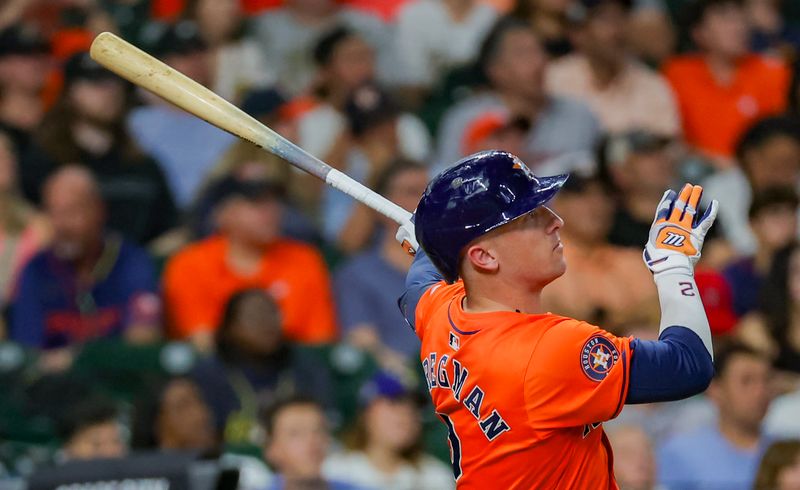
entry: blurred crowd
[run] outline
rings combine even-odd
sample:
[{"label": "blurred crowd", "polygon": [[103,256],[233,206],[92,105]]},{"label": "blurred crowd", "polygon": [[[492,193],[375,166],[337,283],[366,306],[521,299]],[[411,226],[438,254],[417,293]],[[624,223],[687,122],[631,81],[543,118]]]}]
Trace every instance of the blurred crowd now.
[{"label": "blurred crowd", "polygon": [[715,378],[706,395],[683,402],[630,406],[605,426],[615,451],[615,471],[623,489],[800,489],[800,197],[800,2],[782,0],[4,0],[0,10],[0,485],[35,486],[86,460],[127,460],[155,452],[165,458],[185,453],[236,474],[232,489],[454,489],[444,428],[432,412],[420,374],[418,341],[396,307],[411,259],[394,241],[395,224],[284,162],[123,81],[94,62],[86,52],[95,34],[111,30],[219,94],[308,151],[412,212],[430,178],[465,155],[496,148],[518,154],[538,175],[572,174],[552,206],[562,217],[567,273],[544,291],[547,310],[592,322],[618,335],[657,338],[659,313],[656,289],[640,258],[655,208],[666,188],[699,182],[722,209],[695,275],[718,348]]}]

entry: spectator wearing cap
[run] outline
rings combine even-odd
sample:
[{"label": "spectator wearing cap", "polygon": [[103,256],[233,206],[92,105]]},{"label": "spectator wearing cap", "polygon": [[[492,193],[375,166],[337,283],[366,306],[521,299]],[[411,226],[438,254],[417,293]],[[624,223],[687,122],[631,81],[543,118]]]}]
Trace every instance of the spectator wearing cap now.
[{"label": "spectator wearing cap", "polygon": [[158,163],[142,151],[133,141],[125,127],[125,119],[128,108],[127,87],[123,81],[91,59],[88,53],[79,53],[70,58],[65,67],[65,88],[58,103],[46,116],[36,135],[35,141],[23,157],[20,167],[22,185],[26,195],[34,202],[40,202],[40,185],[55,169],[68,164],[81,164],[91,170],[97,180],[108,209],[107,226],[140,245],[146,243],[175,225],[177,214],[171,191]]},{"label": "spectator wearing cap", "polygon": [[36,29],[29,25],[20,24],[4,28],[0,33],[0,129],[6,132],[11,138],[18,155],[25,152],[35,129],[40,123],[45,111],[41,93],[45,85],[49,61],[47,57],[49,47]]},{"label": "spectator wearing cap", "polygon": [[594,164],[590,151],[598,141],[600,128],[599,123],[585,104],[566,97],[548,95],[544,88],[544,75],[547,59],[539,38],[526,22],[507,17],[498,22],[486,37],[479,54],[478,65],[486,83],[486,89],[461,101],[446,112],[442,120],[437,138],[437,150],[435,161],[438,169],[445,168],[464,156],[465,135],[469,126],[481,115],[489,111],[506,113],[510,119],[522,117],[531,123],[525,139],[523,157],[537,174],[547,175],[581,168],[590,169]]},{"label": "spectator wearing cap", "polygon": [[782,7],[785,2],[781,0],[746,0],[745,4],[746,12],[751,28],[750,44],[753,51],[768,54],[786,59],[794,59],[800,51],[800,30],[783,16]]},{"label": "spectator wearing cap", "polygon": [[266,441],[263,452],[264,458],[277,473],[277,477],[267,489],[272,490],[365,490],[367,489],[324,476],[322,472],[322,466],[331,444],[331,431],[322,406],[311,398],[299,396],[291,396],[278,400],[267,410],[263,424],[266,434]]},{"label": "spectator wearing cap", "polygon": [[325,461],[323,472],[326,476],[362,486],[387,490],[443,490],[456,488],[451,468],[422,451],[422,426],[419,413],[420,396],[404,385],[400,379],[386,372],[378,372],[362,386],[359,395],[360,413],[350,436],[347,452],[332,455]]},{"label": "spectator wearing cap", "polygon": [[591,107],[606,132],[617,133],[640,129],[668,136],[676,136],[680,131],[680,121],[675,100],[668,84],[664,78],[630,56],[628,48],[627,31],[632,0],[579,0],[571,14],[572,38],[576,48],[575,53],[554,61],[548,66],[546,74],[546,87],[549,92],[582,100]]},{"label": "spectator wearing cap", "polygon": [[258,288],[268,291],[278,304],[283,320],[284,334],[288,340],[311,344],[331,342],[337,335],[329,277],[321,255],[313,247],[284,238],[280,232],[282,210],[281,189],[268,181],[231,176],[217,183],[212,191],[217,233],[187,246],[170,259],[164,272],[164,294],[169,317],[170,331],[173,337],[189,339],[202,351],[213,350],[214,333],[221,321],[227,300],[234,292],[248,288]]},{"label": "spectator wearing cap", "polygon": [[116,234],[104,232],[106,209],[98,184],[87,169],[75,166],[65,166],[54,173],[45,183],[43,194],[44,209],[53,229],[53,238],[50,246],[35,256],[22,271],[17,295],[12,307],[11,339],[25,345],[46,350],[45,357],[63,360],[80,344],[94,339],[117,337],[136,343],[150,342],[160,336],[160,305],[154,268],[146,253]]},{"label": "spectator wearing cap", "polygon": [[661,200],[664,190],[676,183],[677,163],[676,146],[674,140],[641,130],[636,130],[609,137],[601,149],[600,159],[613,185],[617,199],[617,205],[609,235],[609,242],[614,245],[639,249],[647,242],[653,218],[653,211]]},{"label": "spectator wearing cap", "polygon": [[235,293],[226,304],[222,320],[215,334],[215,355],[199,362],[192,374],[212,411],[217,429],[223,436],[225,443],[235,446],[258,444],[258,418],[261,410],[280,398],[300,393],[314,398],[329,407],[332,401],[331,380],[327,368],[321,361],[304,354],[284,339],[281,316],[274,299],[264,289],[247,289]]},{"label": "spectator wearing cap", "polygon": [[79,402],[71,407],[67,407],[58,424],[60,436],[62,443],[62,455],[65,460],[83,460],[117,458],[122,458],[127,454],[128,450],[120,415],[118,410],[114,403],[108,400],[94,396]]},{"label": "spectator wearing cap", "polygon": [[743,131],[755,121],[763,117],[785,111],[790,73],[782,61],[750,53],[748,45],[748,26],[741,0],[699,0],[690,5],[689,33],[699,52],[675,57],[666,63],[663,70],[676,95],[682,120],[682,127],[687,143],[709,156],[717,168],[728,168],[732,166],[736,143]]},{"label": "spectator wearing cap", "polygon": [[16,155],[12,147],[12,140],[0,129],[0,331],[0,335],[5,335],[7,309],[13,297],[19,275],[25,264],[47,243],[50,233],[50,228],[46,218],[26,202],[20,195],[17,179],[18,172]]},{"label": "spectator wearing cap", "polygon": [[436,83],[446,75],[448,71],[460,65],[466,64],[474,59],[483,40],[498,16],[498,12],[487,3],[476,0],[422,0],[406,4],[399,13],[395,33],[394,44],[398,66],[395,83],[405,88],[412,101],[419,102]]},{"label": "spectator wearing cap", "polygon": [[565,259],[569,264],[567,271],[559,280],[549,286],[542,296],[545,310],[564,315],[582,318],[591,323],[618,326],[634,321],[650,323],[654,314],[658,312],[657,296],[651,275],[641,261],[641,251],[610,245],[606,238],[612,223],[614,206],[607,189],[599,178],[573,174],[553,202],[553,208],[564,220],[565,224],[561,231],[561,238],[565,245]]},{"label": "spectator wearing cap", "polygon": [[292,95],[298,95],[308,90],[313,85],[315,76],[314,45],[328,32],[340,26],[356,33],[370,45],[377,54],[379,71],[386,76],[393,71],[393,65],[397,62],[392,58],[390,32],[378,18],[349,8],[333,0],[285,0],[281,8],[267,11],[253,19],[252,34],[263,49],[268,66],[282,67],[278,73],[278,87]]},{"label": "spectator wearing cap", "polygon": [[[342,163],[338,165],[349,175],[355,179],[370,186],[374,186],[379,175],[394,161],[407,155],[401,148],[401,130],[403,114],[392,98],[377,85],[367,84],[356,89],[347,100],[344,110],[347,124],[343,138],[347,140]],[[375,229],[374,215],[365,207],[361,207],[350,197],[330,187],[325,187],[321,208],[324,237],[344,252],[351,253],[364,248],[373,236]],[[332,159],[334,166],[338,160]]]},{"label": "spectator wearing cap", "polygon": [[685,490],[708,488],[723,488],[732,490],[752,488],[760,459],[770,442],[762,433],[761,424],[769,406],[771,397],[769,384],[771,375],[769,359],[758,352],[739,344],[732,344],[715,354],[715,374],[707,393],[718,412],[717,422],[705,427],[676,436],[662,444],[657,450],[658,480],[665,488]]},{"label": "spectator wearing cap", "polygon": [[530,128],[530,124],[527,119],[520,117],[512,118],[507,112],[490,110],[480,114],[471,121],[464,132],[463,151],[466,155],[488,150],[502,150],[516,155],[521,154],[524,150],[525,137]]},{"label": "spectator wearing cap", "polygon": [[[378,227],[379,238],[371,247],[347,261],[336,271],[334,287],[340,323],[346,340],[358,347],[371,353],[377,362],[388,367],[401,368],[419,355],[419,341],[408,328],[397,307],[397,300],[404,291],[405,277],[413,259],[395,241],[396,222],[364,208],[363,213],[370,213],[369,219]],[[376,181],[375,190],[393,202],[410,211],[414,210],[428,182],[428,170],[414,162],[400,160],[392,163]]]},{"label": "spectator wearing cap", "polygon": [[713,174],[702,182],[707,195],[721,203],[719,221],[724,236],[737,252],[744,255],[752,255],[757,250],[757,243],[748,222],[748,214],[754,195],[770,187],[790,185],[800,190],[800,121],[794,118],[781,116],[764,118],[756,122],[745,131],[739,140],[736,151],[738,165]]},{"label": "spectator wearing cap", "polygon": [[266,65],[263,54],[255,41],[245,36],[244,16],[238,0],[197,0],[193,3],[190,15],[197,24],[201,35],[209,50],[209,55],[212,61],[211,88],[215,93],[236,104],[242,100],[242,96],[249,90],[266,88],[275,82],[275,75]]},{"label": "spectator wearing cap", "polygon": [[[234,136],[147,93],[148,104],[133,109],[128,116],[127,123],[131,134],[138,145],[159,161],[179,208],[186,209],[195,196],[207,172],[235,140]],[[195,24],[188,21],[183,21],[153,34],[147,44],[151,53],[172,67],[204,85],[210,85],[213,78],[207,49]]]},{"label": "spectator wearing cap", "polygon": [[568,22],[567,13],[572,3],[571,0],[562,1],[518,0],[511,13],[512,16],[528,23],[531,27],[540,37],[544,48],[550,57],[556,58],[572,52],[573,47],[568,35]]},{"label": "spectator wearing cap", "polygon": [[[352,142],[348,126],[347,105],[355,90],[369,83],[377,88],[374,50],[357,31],[341,27],[329,31],[318,40],[313,52],[315,62],[318,68],[317,80],[307,96],[297,98],[290,104],[297,107],[304,101],[311,107],[297,117],[298,144],[304,149],[337,167],[344,166]],[[401,113],[396,127],[397,139],[403,154],[412,159],[423,160],[428,156],[430,148],[430,137],[421,121],[411,113]]]},{"label": "spectator wearing cap", "polygon": [[764,279],[770,269],[773,257],[779,251],[791,244],[798,236],[798,196],[796,190],[790,187],[773,187],[756,194],[749,210],[749,222],[757,243],[757,248],[754,254],[737,259],[723,270],[724,277],[732,289],[734,311],[738,316],[742,316],[754,310],[758,305],[758,300]]}]

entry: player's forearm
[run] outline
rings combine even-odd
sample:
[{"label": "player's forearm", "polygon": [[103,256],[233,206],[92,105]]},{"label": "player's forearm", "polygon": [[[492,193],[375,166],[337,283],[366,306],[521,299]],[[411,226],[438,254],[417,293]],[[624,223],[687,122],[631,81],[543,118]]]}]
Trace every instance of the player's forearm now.
[{"label": "player's forearm", "polygon": [[684,273],[671,271],[653,275],[657,287],[661,309],[661,317],[659,331],[660,336],[668,328],[672,326],[682,326],[694,332],[701,339],[706,350],[713,360],[713,351],[711,333],[708,321],[696,283],[691,275]]},{"label": "player's forearm", "polygon": [[413,262],[406,277],[405,287],[405,291],[399,300],[399,306],[403,315],[413,329],[415,326],[415,313],[417,304],[427,289],[433,285],[443,280],[443,277],[420,247],[417,251]]}]

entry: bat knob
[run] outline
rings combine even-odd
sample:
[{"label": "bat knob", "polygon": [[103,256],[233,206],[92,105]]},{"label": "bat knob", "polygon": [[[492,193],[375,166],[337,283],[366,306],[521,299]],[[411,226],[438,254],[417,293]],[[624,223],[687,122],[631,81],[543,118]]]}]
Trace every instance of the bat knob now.
[{"label": "bat knob", "polygon": [[412,256],[416,254],[416,250],[420,247],[417,242],[414,229],[414,225],[411,221],[407,221],[400,226],[396,234],[396,239],[408,254]]}]

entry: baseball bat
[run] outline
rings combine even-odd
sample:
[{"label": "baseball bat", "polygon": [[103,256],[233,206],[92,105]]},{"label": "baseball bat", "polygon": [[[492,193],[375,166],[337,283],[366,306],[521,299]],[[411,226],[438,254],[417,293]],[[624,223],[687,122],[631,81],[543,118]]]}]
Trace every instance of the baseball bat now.
[{"label": "baseball bat", "polygon": [[110,32],[104,32],[95,37],[89,52],[94,60],[119,76],[159,96],[180,108],[238,137],[248,141],[282,158],[297,167],[321,179],[327,184],[341,191],[391,219],[401,226],[397,237],[409,253],[414,253],[418,246],[414,237],[411,213],[343,173],[333,168],[286,139],[214,92]]}]

